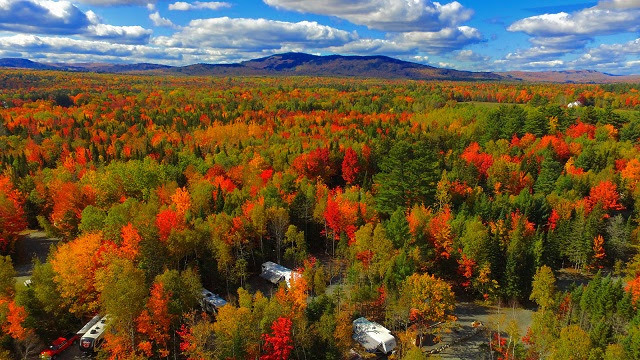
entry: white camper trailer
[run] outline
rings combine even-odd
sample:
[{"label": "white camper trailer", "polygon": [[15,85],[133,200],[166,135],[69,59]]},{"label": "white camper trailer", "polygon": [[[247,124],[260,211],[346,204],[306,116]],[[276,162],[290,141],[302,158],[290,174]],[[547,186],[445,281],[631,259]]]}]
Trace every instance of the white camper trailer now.
[{"label": "white camper trailer", "polygon": [[76,334],[81,336],[87,333],[101,318],[101,316],[99,315],[95,315],[92,319],[81,328]]},{"label": "white camper trailer", "polygon": [[277,284],[283,281],[287,282],[286,283],[287,287],[289,287],[291,278],[300,276],[299,273],[285,267],[276,263],[268,261],[262,264],[262,272],[260,276],[274,284]]},{"label": "white camper trailer", "polygon": [[222,307],[226,305],[227,303],[223,298],[213,293],[208,290],[203,288],[202,291],[202,296],[200,300],[200,304],[204,311],[212,314],[216,313]]},{"label": "white camper trailer", "polygon": [[395,336],[391,335],[390,331],[378,323],[372,322],[363,317],[353,320],[353,339],[359,343],[369,352],[374,352],[378,351],[387,354],[392,352],[396,346],[396,341]]},{"label": "white camper trailer", "polygon": [[102,344],[104,340],[104,332],[108,322],[108,315],[106,315],[96,323],[92,326],[89,329],[81,338],[79,344],[80,350],[86,353],[93,353],[97,351]]}]

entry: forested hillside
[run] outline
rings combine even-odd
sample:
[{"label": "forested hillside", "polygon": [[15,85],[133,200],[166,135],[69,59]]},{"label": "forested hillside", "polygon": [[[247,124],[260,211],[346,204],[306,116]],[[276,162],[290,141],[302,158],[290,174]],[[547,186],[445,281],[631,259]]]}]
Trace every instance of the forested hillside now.
[{"label": "forested hillside", "polygon": [[[640,93],[637,85],[574,85],[363,80],[303,77],[261,78],[164,77],[5,70],[0,74],[0,250],[8,257],[0,257],[0,319],[4,357],[21,357],[35,347],[77,328],[97,313],[111,316],[100,358],[119,359],[165,358],[180,359],[340,359],[359,346],[352,340],[352,321],[362,315],[389,328],[399,341],[395,359],[426,357],[414,347],[416,335],[444,331],[454,318],[455,301],[468,300],[538,307],[528,334],[498,330],[486,350],[504,359],[640,359],[640,258],[637,249],[640,226]],[[30,286],[16,285],[10,256],[22,230],[40,228],[61,240],[44,263],[36,262]],[[270,289],[258,275],[264,261],[274,261],[304,274],[286,286]],[[571,268],[593,279],[586,285],[555,289],[554,271]],[[199,304],[202,286],[221,295],[229,302],[215,316],[203,314]]]}]

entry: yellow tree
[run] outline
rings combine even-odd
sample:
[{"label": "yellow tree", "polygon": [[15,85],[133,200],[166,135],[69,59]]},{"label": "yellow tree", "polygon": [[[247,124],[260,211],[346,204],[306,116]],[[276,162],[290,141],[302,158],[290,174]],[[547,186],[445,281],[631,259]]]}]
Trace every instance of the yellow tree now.
[{"label": "yellow tree", "polygon": [[443,280],[435,277],[434,275],[413,273],[414,274],[406,278],[402,287],[400,303],[409,304],[409,320],[413,323],[413,327],[420,336],[433,323],[452,321],[457,318],[452,314],[455,308],[455,300],[453,292],[450,285]]},{"label": "yellow tree", "polygon": [[230,304],[220,308],[216,318],[216,322],[213,327],[218,358],[227,359],[236,359],[251,358],[257,354],[250,354],[250,336],[247,334],[251,334],[253,329],[250,328],[251,322],[251,312],[248,308],[242,307],[237,307]]},{"label": "yellow tree", "polygon": [[553,305],[555,293],[555,278],[550,267],[544,265],[537,270],[532,283],[532,291],[529,299],[535,301],[540,307],[542,311]]},{"label": "yellow tree", "polygon": [[74,314],[80,316],[97,312],[98,304],[97,294],[95,287],[94,275],[98,265],[96,257],[103,241],[101,232],[99,232],[85,234],[70,242],[59,246],[53,255],[51,263],[55,276],[54,280],[57,285],[64,303],[69,306],[70,311]]},{"label": "yellow tree", "polygon": [[111,258],[110,263],[96,272],[96,288],[100,293],[100,302],[103,313],[109,314],[109,327],[114,330],[105,337],[106,341],[105,348],[110,354],[110,359],[125,359],[135,353],[136,333],[136,320],[144,308],[148,292],[143,271],[135,267],[132,261],[122,258]]}]

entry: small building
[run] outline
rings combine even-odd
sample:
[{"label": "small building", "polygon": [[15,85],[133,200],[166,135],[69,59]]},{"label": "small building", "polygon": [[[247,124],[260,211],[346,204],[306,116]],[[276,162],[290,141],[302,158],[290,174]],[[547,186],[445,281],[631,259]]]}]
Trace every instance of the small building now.
[{"label": "small building", "polygon": [[375,322],[370,321],[363,317],[361,317],[353,321],[353,339],[364,347],[369,352],[381,352],[385,354],[391,353],[396,348],[396,340],[389,330],[385,328],[381,325]]},{"label": "small building", "polygon": [[260,275],[263,278],[269,281],[273,284],[277,284],[285,280],[286,285],[290,287],[290,281],[293,276],[299,276],[299,273],[295,272],[294,271],[276,263],[268,261],[262,264],[262,271]]},{"label": "small building", "polygon": [[226,300],[219,296],[220,295],[215,294],[204,288],[203,288],[201,292],[202,296],[200,300],[200,304],[204,311],[211,313],[216,313],[219,309],[227,304]]},{"label": "small building", "polygon": [[566,106],[569,108],[579,107],[583,105],[582,104],[580,101],[575,101],[570,103]]}]

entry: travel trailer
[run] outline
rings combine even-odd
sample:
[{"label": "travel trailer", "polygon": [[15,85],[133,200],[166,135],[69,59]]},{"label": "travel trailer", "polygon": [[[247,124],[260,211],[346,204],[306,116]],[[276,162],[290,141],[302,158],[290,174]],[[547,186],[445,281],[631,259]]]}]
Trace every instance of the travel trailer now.
[{"label": "travel trailer", "polygon": [[285,267],[276,263],[268,261],[262,264],[262,271],[260,276],[274,284],[278,284],[284,280],[287,286],[289,288],[292,276],[296,277],[301,275],[299,273]]},{"label": "travel trailer", "polygon": [[396,340],[389,330],[385,328],[381,325],[375,322],[370,321],[363,317],[353,320],[353,339],[359,343],[369,352],[380,352],[386,354],[392,353],[396,346]]},{"label": "travel trailer", "polygon": [[106,315],[93,325],[89,329],[81,338],[79,344],[80,350],[86,353],[93,353],[97,351],[103,343],[104,339],[104,332],[108,322],[108,315]]},{"label": "travel trailer", "polygon": [[213,293],[208,290],[203,288],[202,291],[202,296],[200,300],[200,304],[203,310],[209,313],[214,314],[222,307],[226,305],[227,303],[223,298]]}]

